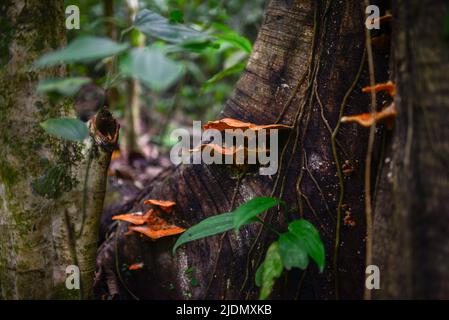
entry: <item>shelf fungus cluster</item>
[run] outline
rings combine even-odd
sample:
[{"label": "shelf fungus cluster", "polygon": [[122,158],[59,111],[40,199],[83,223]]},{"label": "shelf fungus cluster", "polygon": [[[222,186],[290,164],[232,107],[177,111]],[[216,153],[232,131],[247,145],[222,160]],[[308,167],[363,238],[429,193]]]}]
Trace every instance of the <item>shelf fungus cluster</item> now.
[{"label": "shelf fungus cluster", "polygon": [[145,213],[140,212],[134,213],[130,213],[118,215],[112,217],[113,220],[118,220],[127,222],[131,224],[128,228],[129,230],[129,234],[140,233],[154,240],[164,237],[179,234],[186,230],[167,221],[168,220],[164,216],[171,214],[176,203],[171,201],[155,200],[151,199],[144,201],[144,204],[148,204],[153,206]]},{"label": "shelf fungus cluster", "polygon": [[[261,165],[259,170],[262,175],[271,175],[276,173],[277,169],[277,161],[279,146],[279,139],[278,130],[284,130],[291,129],[290,126],[282,124],[273,124],[259,125],[230,118],[225,118],[218,120],[209,122],[202,127],[204,129],[202,142],[196,145],[195,148],[189,150],[195,157],[200,155],[204,163],[209,164],[235,164],[239,165],[248,164],[257,164]],[[263,166],[268,165],[268,167]]]},{"label": "shelf fungus cluster", "polygon": [[[379,111],[372,113],[366,113],[350,116],[346,116],[342,117],[341,121],[342,123],[355,122],[365,127],[370,127],[378,123],[385,123],[390,130],[393,126],[397,116],[397,112],[396,107],[394,101],[385,106]],[[386,83],[377,84],[372,87],[366,87],[361,90],[365,93],[370,93],[373,91],[377,92],[382,91],[386,91],[392,99],[396,94],[397,92],[395,84],[390,81]]]}]

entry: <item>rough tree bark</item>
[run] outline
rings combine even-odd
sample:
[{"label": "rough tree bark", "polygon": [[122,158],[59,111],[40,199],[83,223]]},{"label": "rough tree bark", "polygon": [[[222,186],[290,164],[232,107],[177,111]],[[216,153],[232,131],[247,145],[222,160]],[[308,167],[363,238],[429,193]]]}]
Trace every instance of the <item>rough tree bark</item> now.
[{"label": "rough tree bark", "polygon": [[[294,130],[281,137],[280,164],[278,174],[270,177],[257,175],[258,171],[243,173],[236,167],[223,165],[194,165],[178,167],[174,173],[149,186],[148,190],[119,210],[144,210],[142,198],[155,198],[176,201],[175,217],[179,225],[188,227],[210,216],[230,210],[253,197],[272,195],[286,201],[292,209],[287,214],[281,210],[270,210],[265,216],[268,222],[285,230],[287,221],[301,217],[308,219],[318,227],[326,247],[326,269],[321,275],[313,264],[305,272],[293,271],[286,273],[276,286],[272,298],[362,298],[364,278],[364,222],[363,177],[367,130],[355,125],[340,126],[341,114],[356,114],[369,111],[369,95],[361,94],[361,88],[369,84],[365,61],[364,20],[363,1],[271,0],[247,67],[223,110],[221,117],[228,117],[259,124],[281,123],[292,125]],[[257,225],[246,227],[238,234],[231,232],[190,243],[181,248],[174,257],[170,254],[175,238],[166,238],[153,242],[147,239],[124,235],[128,225],[122,223],[110,234],[99,249],[97,287],[99,295],[105,291],[127,297],[152,299],[167,298],[216,298],[220,299],[257,298],[258,290],[254,283],[254,273],[264,256],[267,247],[273,239],[271,233]],[[377,80],[387,80],[385,55],[377,55],[375,63],[385,68],[377,68]],[[145,262],[144,269],[134,273],[124,272],[126,266],[137,261]],[[347,227],[343,222],[345,216],[351,216],[357,225]],[[198,280],[199,286],[191,285],[191,276]],[[186,274],[186,269],[193,267],[193,274]]]},{"label": "rough tree bark", "polygon": [[378,187],[375,212],[374,239],[374,263],[380,267],[381,288],[376,293],[376,298],[428,298],[447,299],[449,295],[449,242],[448,238],[449,222],[448,216],[449,180],[448,162],[449,156],[447,114],[449,107],[449,41],[442,36],[445,15],[449,12],[448,2],[443,0],[431,1],[411,1],[399,0],[394,2],[394,14],[392,44],[393,49],[392,66],[395,81],[398,85],[398,94],[396,101],[398,116],[395,129],[388,141]]},{"label": "rough tree bark", "polygon": [[[65,46],[64,1],[15,0],[1,2],[0,7],[0,141],[0,250],[0,291],[3,299],[91,298],[98,235],[99,217],[102,211],[107,171],[111,153],[110,145],[116,143],[106,137],[110,134],[114,135],[119,128],[108,112],[98,113],[93,123],[90,146],[67,142],[51,137],[38,124],[49,118],[73,115],[72,105],[65,103],[54,103],[35,93],[38,80],[65,75],[64,67],[44,71],[32,69],[33,62],[44,53]],[[66,268],[70,265],[78,265],[80,269],[82,290],[68,291],[65,286]]]}]

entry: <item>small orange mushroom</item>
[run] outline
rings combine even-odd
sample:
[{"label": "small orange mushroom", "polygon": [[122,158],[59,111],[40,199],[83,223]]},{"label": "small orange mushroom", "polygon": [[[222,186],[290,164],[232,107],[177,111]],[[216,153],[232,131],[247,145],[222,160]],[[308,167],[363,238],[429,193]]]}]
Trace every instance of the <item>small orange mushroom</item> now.
[{"label": "small orange mushroom", "polygon": [[147,204],[154,205],[161,208],[164,211],[168,213],[172,212],[173,207],[176,205],[176,202],[170,201],[157,200],[153,199],[149,199],[144,201],[144,204]]},{"label": "small orange mushroom", "polygon": [[143,234],[154,240],[164,237],[174,235],[181,233],[185,231],[186,230],[182,228],[174,225],[167,224],[160,228],[154,228],[154,226],[148,225],[149,224],[142,226],[129,226],[129,230],[135,231]]},{"label": "small orange mushroom", "polygon": [[128,269],[132,271],[139,270],[143,268],[144,267],[144,263],[142,262],[138,263],[135,263],[131,265],[130,265]]},{"label": "small orange mushroom", "polygon": [[397,111],[394,102],[380,111],[373,114],[371,113],[365,113],[357,115],[351,116],[346,116],[342,117],[341,122],[343,123],[352,122],[356,122],[365,127],[369,127],[373,125],[378,122],[385,122],[389,128],[391,128],[397,115]]},{"label": "small orange mushroom", "polygon": [[135,225],[141,225],[147,222],[150,217],[153,213],[152,210],[151,210],[144,214],[140,212],[134,213],[130,213],[112,216],[112,220],[118,220],[125,221],[131,223]]},{"label": "small orange mushroom", "polygon": [[391,95],[389,96],[393,97],[395,96],[397,92],[395,84],[391,81],[387,81],[389,82],[377,84],[374,86],[363,87],[362,92],[367,93],[369,93],[373,91],[377,92],[382,91],[386,91]]}]

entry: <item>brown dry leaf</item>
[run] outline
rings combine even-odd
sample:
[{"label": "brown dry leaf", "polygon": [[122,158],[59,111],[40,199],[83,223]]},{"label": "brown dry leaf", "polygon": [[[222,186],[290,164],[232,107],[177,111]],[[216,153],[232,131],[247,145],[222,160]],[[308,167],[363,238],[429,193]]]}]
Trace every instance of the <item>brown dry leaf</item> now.
[{"label": "brown dry leaf", "polygon": [[171,201],[157,200],[153,199],[149,199],[144,201],[144,204],[148,204],[157,206],[159,207],[166,212],[169,213],[171,212],[173,208],[176,204],[176,202]]},{"label": "brown dry leaf", "polygon": [[174,235],[181,233],[185,231],[186,230],[182,228],[177,226],[168,224],[161,226],[155,226],[147,224],[148,225],[140,226],[129,226],[129,230],[135,231],[143,234],[154,240],[164,237]]},{"label": "brown dry leaf", "polygon": [[147,222],[148,220],[151,216],[153,214],[151,210],[144,214],[140,213],[142,212],[134,213],[130,213],[112,216],[112,220],[118,220],[125,221],[131,223],[135,225],[141,225]]},{"label": "brown dry leaf", "polygon": [[144,263],[142,262],[138,263],[135,263],[131,265],[130,265],[128,269],[132,271],[139,270],[143,268],[144,267]]},{"label": "brown dry leaf", "polygon": [[372,86],[364,87],[362,90],[362,92],[367,93],[369,93],[373,91],[377,92],[382,91],[386,91],[393,97],[395,96],[397,92],[395,84],[391,81],[389,81],[385,83],[376,84],[375,86],[371,87]]},{"label": "brown dry leaf", "polygon": [[397,115],[397,111],[394,102],[380,111],[373,114],[367,113],[351,116],[346,116],[342,117],[341,121],[342,123],[351,122],[356,122],[365,127],[369,127],[373,125],[378,122],[385,122],[391,128]]},{"label": "brown dry leaf", "polygon": [[221,131],[228,129],[242,129],[243,131],[248,129],[256,131],[263,129],[290,129],[293,127],[286,125],[280,124],[258,125],[230,118],[226,118],[214,121],[210,121],[203,126],[204,130],[208,130],[213,129]]}]

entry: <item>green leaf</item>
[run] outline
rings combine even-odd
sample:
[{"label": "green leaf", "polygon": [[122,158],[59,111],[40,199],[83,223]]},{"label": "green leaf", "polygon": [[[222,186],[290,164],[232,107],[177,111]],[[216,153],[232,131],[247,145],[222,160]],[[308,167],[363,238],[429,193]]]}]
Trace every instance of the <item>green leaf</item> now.
[{"label": "green leaf", "polygon": [[289,224],[288,228],[290,232],[296,235],[303,244],[304,247],[309,256],[318,264],[321,273],[323,271],[325,264],[325,251],[324,246],[320,238],[319,232],[317,230],[311,223],[306,220],[302,219],[301,220],[297,220]]},{"label": "green leaf", "polygon": [[193,226],[184,232],[177,240],[175,244],[173,250],[173,254],[178,247],[188,242],[215,235],[227,231],[232,230],[234,226],[233,221],[233,213],[224,213],[219,215],[218,215],[207,218],[199,223]]},{"label": "green leaf", "polygon": [[187,50],[193,52],[200,53],[206,50],[211,49],[219,49],[220,45],[217,43],[210,40],[202,40],[200,41],[188,41],[178,45],[180,49]]},{"label": "green leaf", "polygon": [[92,81],[91,79],[86,77],[73,77],[71,78],[49,79],[40,82],[37,87],[37,93],[39,94],[51,92],[55,92],[68,97],[73,97],[79,90],[82,86]]},{"label": "green leaf", "polygon": [[182,11],[178,10],[174,10],[170,12],[169,16],[170,22],[175,23],[183,23],[184,21],[184,16]]},{"label": "green leaf", "polygon": [[222,41],[220,42],[225,42],[229,44],[234,47],[238,48],[244,51],[249,54],[252,50],[252,46],[250,41],[246,38],[234,32],[226,32],[228,33],[220,34],[213,34],[213,37],[215,37]]},{"label": "green leaf", "polygon": [[168,58],[161,49],[154,47],[150,48],[135,48],[120,62],[121,73],[125,75],[139,80],[148,87],[153,90],[162,91],[168,88],[176,82],[184,73],[184,66],[180,63],[174,61]]},{"label": "green leaf", "polygon": [[286,269],[290,270],[293,267],[297,267],[301,269],[306,269],[309,262],[307,252],[303,243],[299,237],[292,233],[288,232],[280,235],[278,242],[279,242],[279,248],[283,263]]},{"label": "green leaf", "polygon": [[259,214],[281,203],[281,201],[277,199],[269,197],[257,197],[243,204],[237,208],[234,212],[234,227],[237,231],[242,226],[253,221],[254,218]]},{"label": "green leaf", "polygon": [[253,222],[256,215],[263,212],[272,207],[282,202],[281,201],[273,198],[265,197],[257,197],[241,205],[234,211],[229,213],[225,213],[210,217],[193,226],[184,232],[178,239],[173,249],[173,254],[178,247],[188,242],[225,232],[234,229],[238,229],[242,226]]},{"label": "green leaf", "polygon": [[216,74],[211,78],[204,83],[201,90],[202,93],[206,92],[209,88],[212,85],[226,77],[230,76],[231,75],[239,73],[245,69],[246,63],[239,63],[229,68],[223,70]]},{"label": "green leaf", "polygon": [[137,14],[134,26],[147,35],[156,38],[164,40],[171,43],[179,43],[194,39],[203,38],[209,38],[205,33],[200,32],[185,25],[177,23],[172,23],[166,18],[154,12],[147,9],[143,9]]},{"label": "green leaf", "polygon": [[60,118],[56,119],[49,119],[39,124],[48,133],[67,140],[74,141],[82,141],[88,137],[89,135],[88,129],[85,123],[77,119],[71,118]]},{"label": "green leaf", "polygon": [[281,257],[279,250],[279,246],[277,242],[273,242],[268,249],[266,255],[264,262],[260,265],[258,270],[256,272],[256,285],[261,286],[260,299],[262,300],[267,299],[271,293],[274,285],[275,279],[281,276],[283,269],[283,265]]},{"label": "green leaf", "polygon": [[71,42],[67,47],[47,54],[36,61],[35,66],[40,67],[51,66],[65,63],[86,62],[90,62],[108,57],[122,52],[128,48],[128,44],[120,44],[106,38],[86,36],[78,38]]},{"label": "green leaf", "polygon": [[262,262],[258,268],[255,274],[255,284],[259,287],[261,287],[263,282],[264,263],[265,262]]}]

